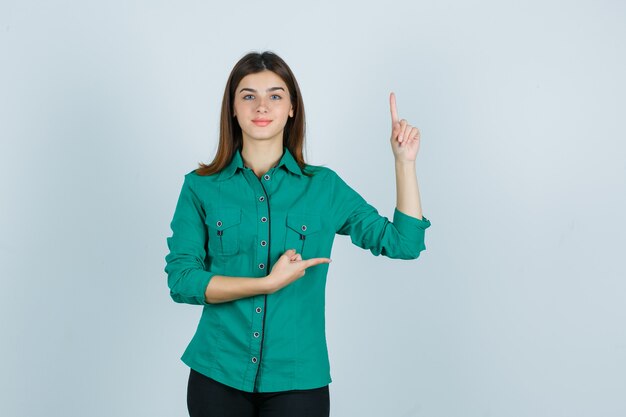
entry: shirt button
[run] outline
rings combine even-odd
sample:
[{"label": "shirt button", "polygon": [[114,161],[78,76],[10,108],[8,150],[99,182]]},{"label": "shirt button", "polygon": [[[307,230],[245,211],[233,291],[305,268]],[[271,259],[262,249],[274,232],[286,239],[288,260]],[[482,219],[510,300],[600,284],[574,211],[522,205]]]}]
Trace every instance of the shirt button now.
[{"label": "shirt button", "polygon": [[270,175],[266,174],[265,173],[264,178],[266,181],[270,180]]},{"label": "shirt button", "polygon": [[259,360],[255,357],[252,357],[252,363],[255,363],[255,365],[258,361]]},{"label": "shirt button", "polygon": [[259,269],[264,269],[265,265],[262,263],[261,263],[258,265]]},{"label": "shirt button", "polygon": [[221,222],[223,221],[217,221],[216,223],[217,227],[221,227],[223,223]]},{"label": "shirt button", "polygon": [[253,335],[256,339],[257,338],[260,336],[260,333],[258,332],[254,332]]},{"label": "shirt button", "polygon": [[259,199],[260,202],[262,202],[266,199],[265,198],[264,196],[260,196]]},{"label": "shirt button", "polygon": [[301,228],[302,231],[306,231],[307,230],[307,226],[306,225],[302,225]]},{"label": "shirt button", "polygon": [[261,220],[261,222],[267,222],[267,218],[266,217],[262,217]]},{"label": "shirt button", "polygon": [[267,244],[268,243],[264,240],[263,240],[260,242],[261,246],[265,247]]},{"label": "shirt button", "polygon": [[255,309],[256,313],[260,313],[262,312],[262,308],[260,307],[258,307]]}]

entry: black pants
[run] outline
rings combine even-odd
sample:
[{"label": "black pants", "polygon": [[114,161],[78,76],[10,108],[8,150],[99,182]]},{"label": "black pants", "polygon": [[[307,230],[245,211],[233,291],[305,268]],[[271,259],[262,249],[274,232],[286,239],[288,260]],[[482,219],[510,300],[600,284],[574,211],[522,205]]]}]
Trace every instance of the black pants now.
[{"label": "black pants", "polygon": [[307,390],[299,390],[265,393],[248,393],[222,384],[191,369],[188,383],[187,402],[190,417],[325,417],[329,417],[329,391],[328,386]]}]

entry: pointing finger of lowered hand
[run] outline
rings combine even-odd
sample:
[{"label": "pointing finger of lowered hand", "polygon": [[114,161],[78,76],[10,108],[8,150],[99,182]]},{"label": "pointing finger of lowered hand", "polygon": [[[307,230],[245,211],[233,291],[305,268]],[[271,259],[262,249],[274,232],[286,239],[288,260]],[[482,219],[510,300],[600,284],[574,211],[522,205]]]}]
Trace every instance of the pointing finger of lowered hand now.
[{"label": "pointing finger of lowered hand", "polygon": [[330,263],[332,259],[328,258],[311,258],[302,262],[305,262],[305,268],[307,268],[323,263]]}]

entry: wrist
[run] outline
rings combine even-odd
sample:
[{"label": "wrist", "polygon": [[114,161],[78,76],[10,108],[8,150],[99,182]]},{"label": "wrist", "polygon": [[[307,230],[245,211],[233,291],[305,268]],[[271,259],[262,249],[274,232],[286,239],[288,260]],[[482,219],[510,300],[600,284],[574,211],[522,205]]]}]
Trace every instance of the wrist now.
[{"label": "wrist", "polygon": [[263,294],[270,294],[275,293],[276,289],[274,285],[274,281],[271,277],[271,273],[266,276],[262,278],[261,279],[262,282],[261,286],[261,290]]},{"label": "wrist", "polygon": [[414,160],[405,160],[395,159],[395,163],[396,167],[415,167],[416,161]]}]

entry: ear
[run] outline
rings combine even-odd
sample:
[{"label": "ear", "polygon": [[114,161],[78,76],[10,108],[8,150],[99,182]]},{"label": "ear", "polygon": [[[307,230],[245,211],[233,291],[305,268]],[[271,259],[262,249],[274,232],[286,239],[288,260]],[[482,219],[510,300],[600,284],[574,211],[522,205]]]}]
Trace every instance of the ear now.
[{"label": "ear", "polygon": [[293,105],[292,105],[289,112],[289,117],[293,117],[294,115]]}]

